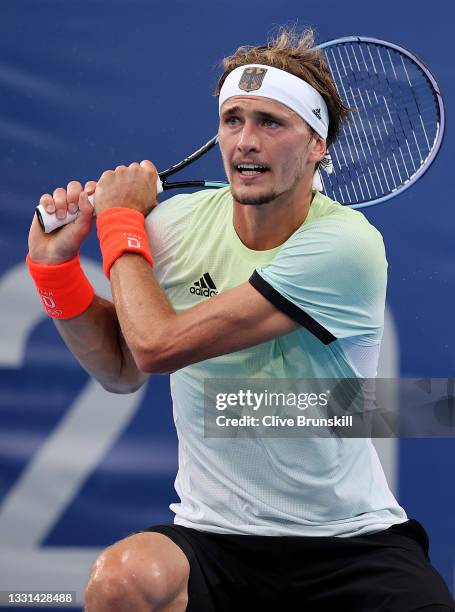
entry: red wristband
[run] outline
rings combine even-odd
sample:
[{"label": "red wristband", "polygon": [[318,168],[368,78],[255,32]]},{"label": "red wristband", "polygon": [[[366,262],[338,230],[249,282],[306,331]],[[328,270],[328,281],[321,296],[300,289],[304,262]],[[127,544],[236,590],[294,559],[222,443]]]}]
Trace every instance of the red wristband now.
[{"label": "red wristband", "polygon": [[130,252],[142,255],[150,264],[153,268],[153,258],[151,253],[147,235],[145,228],[145,220],[142,214],[138,211],[122,207],[115,207],[102,211],[97,220],[97,228],[101,251],[103,259],[103,269],[108,279],[110,278],[110,269],[114,262],[126,252]]},{"label": "red wristband", "polygon": [[59,319],[71,318],[79,315],[87,309],[93,300],[94,290],[84,273],[80,265],[80,260],[78,255],[72,259],[61,264],[41,264],[32,261],[28,254],[26,261],[31,276],[35,284],[46,312],[49,316]]}]

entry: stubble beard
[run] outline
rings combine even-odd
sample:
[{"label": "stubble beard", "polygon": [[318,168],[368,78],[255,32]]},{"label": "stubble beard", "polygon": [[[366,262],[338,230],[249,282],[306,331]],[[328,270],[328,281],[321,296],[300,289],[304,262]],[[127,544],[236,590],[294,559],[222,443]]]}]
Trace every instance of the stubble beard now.
[{"label": "stubble beard", "polygon": [[251,196],[246,195],[242,196],[235,191],[231,185],[231,191],[234,201],[240,204],[245,205],[249,205],[258,206],[269,203],[278,197],[279,193],[272,191],[267,193]]},{"label": "stubble beard", "polygon": [[[240,195],[231,184],[231,193],[234,200],[240,204],[245,205],[260,206],[271,202],[290,191],[303,176],[303,163],[301,159],[298,160],[297,168],[293,179],[288,186],[280,191],[275,190],[271,190],[262,194],[252,195]],[[228,173],[226,170],[226,163],[225,165],[226,176]]]},{"label": "stubble beard", "polygon": [[279,191],[275,190],[271,190],[262,194],[250,195],[245,195],[241,196],[231,185],[231,192],[234,200],[243,205],[249,205],[258,206],[270,203],[280,197],[292,190],[293,188],[300,179],[302,175],[301,172],[296,172],[294,178],[287,187],[283,188]]}]

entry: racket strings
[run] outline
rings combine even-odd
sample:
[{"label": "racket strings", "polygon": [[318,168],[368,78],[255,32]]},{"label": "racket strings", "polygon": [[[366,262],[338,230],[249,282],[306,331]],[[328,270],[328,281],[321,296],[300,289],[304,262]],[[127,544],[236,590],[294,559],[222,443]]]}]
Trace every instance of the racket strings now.
[{"label": "racket strings", "polygon": [[[361,117],[355,112],[352,116],[353,131],[350,124],[348,124],[344,134],[352,164],[350,171],[351,185],[354,191],[354,195],[357,200],[359,199],[356,191],[356,182],[357,182],[362,200],[372,199],[369,183],[365,178],[367,171],[370,175],[369,169],[366,166],[366,161],[368,157],[365,150],[364,141],[369,150],[371,156],[370,139],[362,139],[362,135],[366,133]],[[332,75],[336,74],[338,83],[341,88],[347,104],[352,108],[357,109],[357,105],[354,92],[351,85],[345,78],[347,73],[341,52],[342,50],[338,48],[338,61],[335,52],[331,53],[332,57],[329,66],[331,69]],[[361,90],[358,90],[359,100],[365,110],[365,105],[361,94]],[[356,150],[359,145],[362,155],[356,155]],[[356,73],[353,71],[353,81],[356,82]],[[348,183],[346,185],[347,192],[349,193]],[[344,77],[342,76],[341,66],[344,72]],[[361,177],[364,180],[362,185]]]},{"label": "racket strings", "polygon": [[334,173],[323,177],[324,190],[329,196],[342,202],[359,202],[377,199],[397,189],[411,179],[425,163],[433,150],[439,128],[439,114],[432,87],[423,71],[412,61],[400,53],[377,44],[352,42],[329,47],[325,51],[327,63],[344,103],[354,109],[350,121],[341,128],[338,139],[331,147],[330,151],[334,160]]},{"label": "racket strings", "polygon": [[[329,148],[334,170],[331,174],[322,173],[321,178],[324,191],[329,197],[353,208],[360,208],[382,202],[406,189],[423,174],[435,158],[441,145],[445,126],[444,106],[438,85],[428,69],[408,51],[396,45],[375,39],[362,37],[347,37],[322,44],[319,48],[324,52],[329,69],[345,105],[353,109],[350,120],[341,126],[337,139]],[[185,187],[197,188],[201,187],[216,188],[227,186],[226,181],[191,180],[169,181],[168,178],[197,160],[217,143],[216,136],[185,159],[160,173],[164,190]]]}]

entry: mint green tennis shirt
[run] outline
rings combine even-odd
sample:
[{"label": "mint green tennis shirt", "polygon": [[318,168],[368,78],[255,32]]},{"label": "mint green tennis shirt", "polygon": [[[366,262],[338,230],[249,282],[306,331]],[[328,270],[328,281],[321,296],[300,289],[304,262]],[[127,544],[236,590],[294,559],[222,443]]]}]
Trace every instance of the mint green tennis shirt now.
[{"label": "mint green tennis shirt", "polygon": [[170,506],[175,514],[175,523],[203,531],[234,534],[314,536],[354,536],[382,530],[408,519],[389,489],[374,446],[370,439],[334,438],[204,438],[204,380],[212,378],[242,378],[283,379],[375,377],[383,326],[387,264],[381,235],[360,213],[347,208],[316,192],[305,222],[279,247],[265,251],[252,251],[241,242],[233,226],[233,202],[229,188],[176,196],[159,205],[147,218],[146,225],[155,261],[155,274],[177,313],[182,312],[199,303],[248,281],[274,305],[301,325],[296,331],[262,344],[185,367],[170,376],[174,418],[179,444],[179,466],[175,487],[181,501]]}]

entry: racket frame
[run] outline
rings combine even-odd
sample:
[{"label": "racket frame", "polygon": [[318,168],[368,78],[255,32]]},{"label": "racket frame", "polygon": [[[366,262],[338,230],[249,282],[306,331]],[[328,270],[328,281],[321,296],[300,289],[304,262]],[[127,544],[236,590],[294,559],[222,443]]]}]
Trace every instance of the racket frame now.
[{"label": "racket frame", "polygon": [[444,138],[445,130],[445,119],[444,100],[439,85],[431,72],[424,62],[407,48],[393,43],[372,37],[358,36],[349,36],[328,41],[317,46],[317,48],[322,50],[339,44],[361,42],[369,43],[392,49],[406,56],[416,64],[416,65],[430,82],[435,96],[435,104],[438,116],[437,127],[437,135],[427,156],[413,175],[396,188],[391,190],[391,192],[373,200],[366,200],[352,204],[343,204],[354,209],[365,208],[382,203],[392,198],[406,190],[425,174],[435,159],[441,147]]},{"label": "racket frame", "polygon": [[[412,176],[386,194],[374,199],[365,200],[351,204],[342,202],[344,205],[354,209],[370,207],[384,202],[403,192],[416,182],[429,168],[438,154],[443,141],[445,130],[445,114],[443,97],[438,83],[424,62],[408,49],[400,45],[372,37],[355,36],[342,37],[319,44],[316,48],[323,50],[340,44],[351,43],[368,43],[392,49],[408,57],[417,67],[429,81],[433,89],[437,116],[437,133],[429,153]],[[217,134],[194,152],[180,162],[159,173],[163,186],[163,190],[188,187],[193,188],[209,187],[214,188],[221,188],[229,186],[229,182],[223,181],[193,180],[189,181],[168,182],[167,178],[193,163],[211,149],[219,142]]]}]

